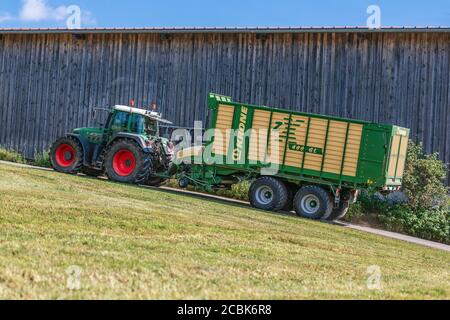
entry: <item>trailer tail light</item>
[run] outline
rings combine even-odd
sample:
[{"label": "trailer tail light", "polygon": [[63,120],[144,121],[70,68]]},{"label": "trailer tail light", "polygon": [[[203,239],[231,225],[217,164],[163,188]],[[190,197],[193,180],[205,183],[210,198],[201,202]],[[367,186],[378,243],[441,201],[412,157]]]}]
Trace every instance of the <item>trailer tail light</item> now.
[{"label": "trailer tail light", "polygon": [[336,188],[335,193],[335,197],[334,202],[336,207],[337,207],[340,201],[340,193],[341,189],[340,188]]}]

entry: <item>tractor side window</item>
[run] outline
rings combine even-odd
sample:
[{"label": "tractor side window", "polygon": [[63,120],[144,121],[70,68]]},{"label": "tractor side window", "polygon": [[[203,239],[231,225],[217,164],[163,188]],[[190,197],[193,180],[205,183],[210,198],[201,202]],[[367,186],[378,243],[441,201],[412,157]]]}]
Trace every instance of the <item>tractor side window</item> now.
[{"label": "tractor side window", "polygon": [[132,116],[131,130],[133,133],[140,134],[144,133],[144,118],[142,115],[134,114]]},{"label": "tractor side window", "polygon": [[129,115],[129,113],[123,112],[117,112],[113,120],[111,127],[112,130],[119,131],[125,131],[127,130]]},{"label": "tractor side window", "polygon": [[147,135],[154,136],[158,135],[158,122],[155,120],[148,118],[146,118],[145,121],[145,131]]}]

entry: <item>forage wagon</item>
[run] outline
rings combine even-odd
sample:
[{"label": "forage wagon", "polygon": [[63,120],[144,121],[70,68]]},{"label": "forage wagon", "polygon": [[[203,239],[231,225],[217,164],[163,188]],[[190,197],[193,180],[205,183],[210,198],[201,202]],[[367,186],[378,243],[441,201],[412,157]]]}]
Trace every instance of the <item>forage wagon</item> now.
[{"label": "forage wagon", "polygon": [[211,93],[207,99],[211,118],[211,139],[204,146],[187,148],[176,153],[179,166],[177,177],[181,186],[194,185],[208,189],[228,186],[243,180],[252,180],[249,195],[252,206],[266,210],[295,210],[297,214],[308,218],[333,220],[343,217],[351,204],[355,202],[361,189],[367,189],[387,191],[397,190],[401,187],[408,143],[409,129],[396,126],[286,110],[233,102],[232,98]]}]

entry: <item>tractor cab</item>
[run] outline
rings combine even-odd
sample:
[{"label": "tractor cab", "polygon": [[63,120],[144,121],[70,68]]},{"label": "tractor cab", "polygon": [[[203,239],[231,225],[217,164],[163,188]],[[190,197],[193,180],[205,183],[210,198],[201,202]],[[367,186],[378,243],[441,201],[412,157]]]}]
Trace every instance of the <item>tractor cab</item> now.
[{"label": "tractor cab", "polygon": [[162,123],[171,124],[169,120],[162,119],[161,114],[156,112],[122,105],[115,105],[108,118],[105,128],[106,130],[110,130],[112,133],[117,132],[126,132],[128,133],[146,136],[147,138],[158,137],[160,136],[159,131],[159,124]]}]

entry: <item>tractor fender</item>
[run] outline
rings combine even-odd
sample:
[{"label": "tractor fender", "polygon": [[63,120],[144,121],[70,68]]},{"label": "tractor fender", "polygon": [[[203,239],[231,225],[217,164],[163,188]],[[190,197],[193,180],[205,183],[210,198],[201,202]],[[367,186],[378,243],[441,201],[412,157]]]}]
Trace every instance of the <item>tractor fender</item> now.
[{"label": "tractor fender", "polygon": [[153,149],[151,147],[147,146],[145,140],[142,136],[134,134],[128,133],[118,133],[113,135],[111,140],[108,145],[118,140],[119,139],[129,139],[133,140],[142,148],[145,153],[153,153]]},{"label": "tractor fender", "polygon": [[82,148],[84,156],[84,164],[85,166],[89,164],[89,157],[88,153],[89,147],[89,141],[85,138],[78,134],[70,133],[66,134],[67,137],[72,137],[78,140],[82,146]]}]

